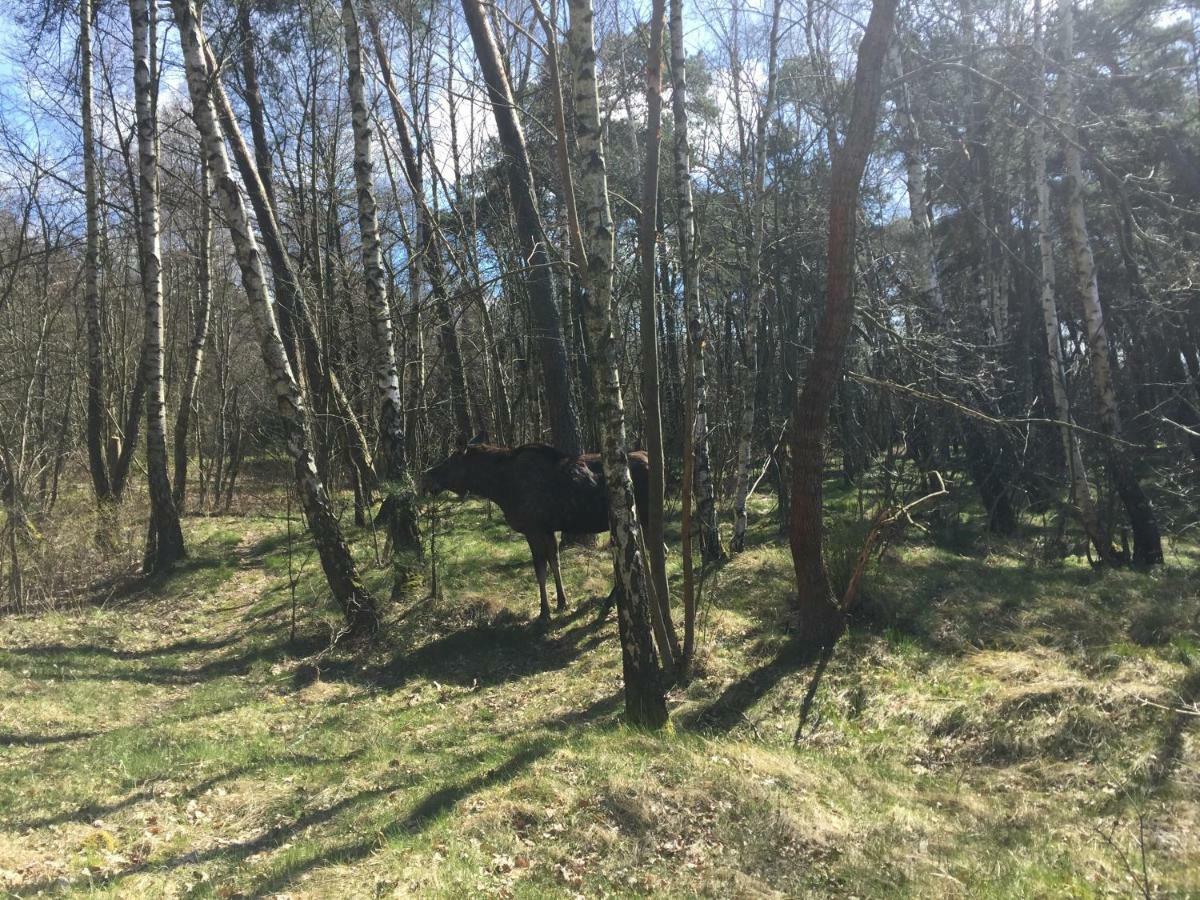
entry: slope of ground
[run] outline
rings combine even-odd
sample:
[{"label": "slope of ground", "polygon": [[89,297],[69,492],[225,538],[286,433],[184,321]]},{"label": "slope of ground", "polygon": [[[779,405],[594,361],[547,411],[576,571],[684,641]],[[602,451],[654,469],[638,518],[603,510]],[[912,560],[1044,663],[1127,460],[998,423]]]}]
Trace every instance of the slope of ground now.
[{"label": "slope of ground", "polygon": [[[674,732],[656,737],[622,727],[619,658],[614,622],[595,620],[610,570],[603,552],[571,550],[564,564],[573,609],[543,632],[535,625],[536,592],[524,543],[479,503],[445,509],[437,538],[441,599],[415,601],[393,612],[387,635],[372,649],[351,654],[328,646],[335,622],[321,602],[315,558],[276,518],[189,518],[190,562],[167,581],[130,587],[68,611],[8,619],[0,639],[0,892],[122,896],[587,896],[639,894],[929,896],[1040,896],[1200,892],[1200,766],[1194,710],[1200,690],[1195,547],[1174,546],[1167,566],[1151,574],[1092,571],[1078,562],[1041,563],[1008,546],[958,554],[915,539],[892,550],[870,577],[860,619],[829,665],[798,747],[793,744],[798,708],[812,672],[788,655],[784,615],[790,568],[786,548],[757,531],[752,549],[706,578],[699,677],[672,695]],[[383,551],[369,533],[355,539],[365,554]]]}]

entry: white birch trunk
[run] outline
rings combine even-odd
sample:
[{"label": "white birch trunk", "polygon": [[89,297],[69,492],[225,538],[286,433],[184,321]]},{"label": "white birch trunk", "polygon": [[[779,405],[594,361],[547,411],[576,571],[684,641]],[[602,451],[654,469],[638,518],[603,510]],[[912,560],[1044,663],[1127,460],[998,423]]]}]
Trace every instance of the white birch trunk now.
[{"label": "white birch trunk", "polygon": [[141,235],[141,284],[145,314],[142,362],[146,389],[146,441],[150,512],[143,568],[149,574],[166,571],[186,553],[178,514],[171,491],[167,460],[164,352],[163,293],[159,225],[158,159],[151,52],[157,42],[147,0],[129,0],[133,53],[136,125],[138,152],[139,227]]},{"label": "white birch trunk", "polygon": [[697,603],[692,559],[693,495],[703,562],[718,561],[723,555],[718,527],[707,439],[707,388],[704,354],[705,336],[700,304],[694,213],[690,167],[691,163],[688,130],[686,59],[683,43],[682,0],[670,0],[670,38],[674,135],[674,173],[678,214],[676,222],[681,272],[683,276],[687,337],[684,409],[684,466],[682,492],[682,535],[684,598],[684,639],[680,676],[685,679],[694,656]]},{"label": "white birch trunk", "polygon": [[1032,151],[1037,198],[1038,237],[1041,268],[1041,304],[1055,419],[1062,423],[1059,430],[1067,470],[1071,504],[1101,557],[1108,558],[1112,555],[1111,544],[1103,531],[1095,508],[1079,443],[1074,428],[1062,352],[1061,329],[1057,308],[1051,223],[1050,190],[1047,174],[1045,113],[1047,108],[1047,91],[1044,67],[1045,54],[1040,0],[1034,0],[1034,54],[1043,70],[1039,81],[1038,104],[1032,135],[1033,145]]},{"label": "white birch trunk", "polygon": [[212,286],[211,280],[212,226],[211,204],[213,187],[206,156],[200,152],[201,190],[200,224],[197,245],[197,290],[193,318],[193,330],[189,348],[186,375],[180,398],[175,430],[175,447],[173,495],[178,510],[182,516],[185,507],[188,464],[187,441],[191,419],[196,403],[197,388],[202,370],[211,314]]},{"label": "white birch trunk", "polygon": [[1162,563],[1163,559],[1160,535],[1152,506],[1140,486],[1122,442],[1122,430],[1110,358],[1110,351],[1096,274],[1096,267],[1089,239],[1083,193],[1085,184],[1081,152],[1075,134],[1071,69],[1073,65],[1073,0],[1060,0],[1061,54],[1061,117],[1065,124],[1065,159],[1068,193],[1068,240],[1088,338],[1089,365],[1101,429],[1110,440],[1108,459],[1113,481],[1128,515],[1134,535],[1134,561],[1146,564]]},{"label": "white birch trunk", "polygon": [[928,213],[925,165],[922,156],[919,124],[913,111],[907,85],[903,80],[904,76],[903,60],[898,42],[894,41],[889,48],[889,61],[893,75],[899,82],[896,105],[901,127],[900,142],[904,158],[911,226],[916,249],[919,286],[922,296],[934,311],[940,314],[945,311],[932,235],[932,224]]},{"label": "white birch trunk", "polygon": [[384,268],[378,233],[378,217],[373,183],[372,126],[365,96],[360,35],[352,0],[342,0],[342,20],[349,69],[347,78],[354,138],[354,167],[358,216],[367,305],[371,321],[376,388],[381,406],[379,426],[385,461],[384,478],[388,495],[383,513],[386,517],[392,545],[394,579],[393,600],[408,595],[411,583],[420,571],[421,548],[416,509],[415,490],[407,468],[404,428],[404,414]]},{"label": "white birch trunk", "polygon": [[209,91],[212,74],[204,61],[203,38],[190,0],[171,0],[180,36],[193,114],[203,145],[258,332],[261,349],[286,435],[286,450],[293,463],[299,497],[331,591],[342,610],[351,632],[369,631],[378,627],[378,615],[374,599],[362,584],[323,483],[319,478],[310,448],[304,397],[289,363],[266,284],[262,257],[253,233],[239,183],[233,176]]},{"label": "white birch trunk", "polygon": [[579,198],[586,263],[583,275],[587,290],[586,319],[595,354],[592,370],[601,416],[602,456],[609,500],[609,514],[615,567],[620,581],[619,620],[623,655],[626,713],[633,724],[661,728],[668,720],[651,623],[652,589],[648,581],[627,456],[625,426],[617,345],[611,328],[614,234],[607,191],[607,178],[595,70],[592,0],[570,0],[569,45],[572,57],[577,134],[581,159]]}]

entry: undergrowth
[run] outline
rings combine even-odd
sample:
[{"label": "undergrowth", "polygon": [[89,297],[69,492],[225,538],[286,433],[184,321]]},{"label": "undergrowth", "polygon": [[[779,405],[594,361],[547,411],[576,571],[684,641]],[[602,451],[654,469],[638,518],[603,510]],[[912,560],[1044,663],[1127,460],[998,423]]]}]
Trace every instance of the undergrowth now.
[{"label": "undergrowth", "polygon": [[[389,609],[387,632],[370,648],[329,646],[338,624],[297,518],[289,531],[282,504],[184,521],[191,557],[170,579],[147,583],[128,571],[68,605],[8,617],[0,646],[0,889],[14,895],[205,896],[493,896],[632,895],[1080,896],[1200,893],[1200,762],[1190,710],[1200,698],[1196,545],[1174,543],[1167,565],[1152,572],[1094,570],[1080,559],[1046,561],[1024,542],[978,541],[953,549],[910,529],[872,566],[850,631],[827,668],[800,743],[792,744],[798,708],[812,673],[790,651],[787,608],[792,569],[786,546],[775,539],[769,499],[759,502],[747,551],[706,575],[697,676],[670,695],[674,731],[659,737],[624,728],[616,623],[596,619],[612,570],[605,550],[571,549],[563,566],[571,609],[540,630],[528,548],[495,511],[475,502],[440,507],[437,539],[440,595]],[[386,598],[389,574],[370,531],[351,534],[373,587]],[[856,501],[833,490],[830,508]]]}]

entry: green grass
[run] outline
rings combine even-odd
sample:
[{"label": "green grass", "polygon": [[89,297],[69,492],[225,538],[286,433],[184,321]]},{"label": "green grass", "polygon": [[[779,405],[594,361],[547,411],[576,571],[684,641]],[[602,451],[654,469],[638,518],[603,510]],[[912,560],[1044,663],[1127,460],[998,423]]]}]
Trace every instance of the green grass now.
[{"label": "green grass", "polygon": [[[296,522],[292,556],[280,517],[187,518],[190,560],[168,580],[123,582],[96,603],[7,619],[0,643],[0,892],[121,896],[499,896],[626,895],[1091,896],[1138,893],[1143,850],[1153,892],[1200,895],[1200,760],[1194,718],[1169,711],[1200,697],[1196,546],[1175,545],[1166,566],[1153,573],[1094,571],[1074,560],[1046,562],[1015,541],[942,549],[914,531],[869,574],[854,627],[828,667],[800,746],[791,743],[810,672],[785,652],[791,568],[786,546],[773,541],[769,500],[758,502],[748,551],[707,577],[697,678],[671,695],[674,731],[657,737],[623,727],[616,623],[595,621],[611,573],[606,551],[570,550],[563,564],[572,610],[541,631],[527,547],[481,504],[445,505],[437,539],[442,596],[390,610],[386,637],[365,651],[327,647],[338,619],[323,595],[317,563]],[[372,585],[386,597],[387,579],[370,532],[352,534]],[[831,490],[831,506],[844,514],[855,498]]]}]

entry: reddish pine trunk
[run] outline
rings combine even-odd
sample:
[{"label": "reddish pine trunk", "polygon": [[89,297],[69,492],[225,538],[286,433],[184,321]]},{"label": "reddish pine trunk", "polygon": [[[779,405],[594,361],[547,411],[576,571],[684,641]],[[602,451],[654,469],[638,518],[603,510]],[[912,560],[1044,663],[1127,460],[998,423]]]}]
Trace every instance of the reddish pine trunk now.
[{"label": "reddish pine trunk", "polygon": [[882,84],[882,70],[898,0],[876,0],[859,49],[852,110],[844,144],[833,151],[827,251],[828,256],[826,306],[817,330],[814,352],[806,368],[808,374],[793,415],[791,443],[793,466],[790,542],[797,581],[796,609],[801,642],[816,647],[831,646],[843,629],[843,613],[831,590],[822,554],[822,482],[825,438],[832,401],[840,375],[845,346],[854,314],[853,288],[855,231],[860,182],[874,138]]}]

